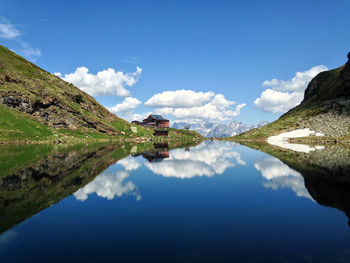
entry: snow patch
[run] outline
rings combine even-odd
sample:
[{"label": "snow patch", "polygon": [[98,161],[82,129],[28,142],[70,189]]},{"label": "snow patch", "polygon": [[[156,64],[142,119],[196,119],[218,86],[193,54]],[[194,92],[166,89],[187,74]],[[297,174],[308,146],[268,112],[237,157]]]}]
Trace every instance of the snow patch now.
[{"label": "snow patch", "polygon": [[303,144],[299,144],[289,143],[288,140],[290,138],[294,138],[307,137],[311,135],[320,136],[324,136],[324,134],[310,130],[309,128],[304,128],[306,129],[299,129],[287,132],[281,133],[275,136],[270,136],[267,140],[268,143],[272,145],[279,146],[279,147],[291,150],[298,152],[309,153],[312,151],[323,149],[325,148],[324,146],[320,146],[312,147],[308,145]]}]

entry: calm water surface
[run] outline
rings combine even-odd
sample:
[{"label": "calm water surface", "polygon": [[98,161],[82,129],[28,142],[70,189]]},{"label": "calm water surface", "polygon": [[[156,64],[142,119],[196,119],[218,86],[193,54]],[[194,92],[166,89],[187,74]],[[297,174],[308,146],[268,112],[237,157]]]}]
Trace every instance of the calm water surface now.
[{"label": "calm water surface", "polygon": [[[51,155],[43,158],[29,167],[25,165],[26,159],[32,158],[33,154],[18,155],[17,150],[5,149],[1,152],[2,170],[3,175],[0,179],[1,228],[0,243],[1,262],[350,262],[350,230],[346,213],[350,203],[346,167],[339,167],[347,164],[347,158],[335,161],[337,167],[327,167],[333,171],[331,182],[338,173],[342,180],[329,184],[327,168],[316,166],[323,163],[319,152],[314,151],[311,162],[305,154],[300,154],[290,161],[290,155],[282,155],[281,160],[268,154],[229,142],[214,142],[206,141],[197,146],[168,150],[164,144],[142,152],[134,146],[108,146],[101,149],[68,149]],[[36,154],[46,154],[44,149]],[[10,165],[21,166],[18,170]]]}]

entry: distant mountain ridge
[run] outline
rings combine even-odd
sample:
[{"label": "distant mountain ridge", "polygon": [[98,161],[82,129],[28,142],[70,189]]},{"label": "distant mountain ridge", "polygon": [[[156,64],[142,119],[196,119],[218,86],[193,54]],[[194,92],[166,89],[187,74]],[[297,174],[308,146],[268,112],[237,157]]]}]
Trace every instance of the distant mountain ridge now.
[{"label": "distant mountain ridge", "polygon": [[183,129],[189,126],[190,130],[196,131],[203,136],[208,137],[228,137],[243,133],[252,129],[266,125],[269,122],[265,121],[261,121],[258,125],[247,125],[241,122],[235,121],[230,122],[226,124],[219,124],[211,122],[205,121],[194,122],[180,121],[174,121],[172,128]]}]

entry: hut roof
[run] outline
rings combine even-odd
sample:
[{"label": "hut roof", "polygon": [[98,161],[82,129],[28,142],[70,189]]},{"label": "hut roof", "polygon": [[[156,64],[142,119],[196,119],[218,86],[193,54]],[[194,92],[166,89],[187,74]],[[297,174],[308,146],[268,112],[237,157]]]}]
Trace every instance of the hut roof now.
[{"label": "hut roof", "polygon": [[168,120],[164,118],[160,115],[152,115],[154,114],[150,115],[155,119],[162,121],[168,121]]}]

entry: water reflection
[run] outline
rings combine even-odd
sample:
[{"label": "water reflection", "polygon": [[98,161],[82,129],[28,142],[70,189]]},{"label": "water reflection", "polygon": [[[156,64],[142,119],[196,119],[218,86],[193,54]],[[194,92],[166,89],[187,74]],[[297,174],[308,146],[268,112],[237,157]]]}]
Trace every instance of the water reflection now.
[{"label": "water reflection", "polygon": [[285,164],[278,159],[271,156],[265,156],[257,161],[256,160],[254,166],[257,170],[261,172],[261,175],[268,181],[263,183],[264,187],[269,188],[276,190],[280,188],[289,188],[293,190],[298,197],[305,197],[313,200],[305,186],[304,179],[300,173],[290,168]]},{"label": "water reflection", "polygon": [[[36,213],[58,202],[62,199],[72,194],[85,185],[90,182],[99,174],[110,166],[129,154],[130,149],[124,146],[116,144],[98,144],[96,145],[78,145],[56,148],[52,146],[43,145],[27,146],[6,146],[2,147],[2,155],[0,161],[0,169],[2,172],[0,179],[0,232],[4,231]],[[123,181],[126,175],[117,177],[117,182]],[[126,189],[132,189],[132,185],[126,183]],[[79,198],[84,199],[83,194]],[[111,181],[115,181],[114,177]]]},{"label": "water reflection", "polygon": [[135,157],[141,156],[150,162],[159,162],[163,160],[164,158],[168,158],[170,153],[168,143],[155,143],[154,145],[154,149],[147,150],[140,153],[133,153],[132,156]]},{"label": "water reflection", "polygon": [[88,194],[96,193],[98,197],[108,198],[106,199],[111,200],[116,197],[120,197],[127,194],[136,196],[136,200],[141,200],[141,195],[139,194],[137,186],[133,182],[129,181],[125,182],[130,175],[130,171],[124,170],[126,171],[109,172],[105,172],[100,175],[92,182],[77,191],[74,195],[77,200],[84,201],[88,199]]},{"label": "water reflection", "polygon": [[169,157],[160,162],[149,162],[145,163],[145,166],[154,173],[167,177],[172,177],[184,179],[185,178],[192,178],[198,176],[204,176],[211,177],[217,174],[222,174],[230,167],[234,167],[236,164],[243,165],[247,164],[241,159],[240,153],[233,151],[232,143],[227,143],[223,142],[219,143],[205,142],[195,147],[191,147],[190,151],[182,149],[176,149],[170,152]]},{"label": "water reflection", "polygon": [[350,220],[350,148],[338,145],[327,146],[317,151],[313,151],[309,153],[294,153],[290,151],[281,150],[265,144],[259,144],[250,142],[246,144],[252,148],[262,151],[276,157],[265,157],[255,162],[255,168],[260,171],[264,178],[268,180],[263,186],[274,189],[288,187],[292,189],[297,195],[309,198],[320,204],[338,209],[344,212]]},{"label": "water reflection", "polygon": [[[42,251],[58,262],[66,262],[73,258],[79,258],[85,262],[98,262],[102,253],[106,262],[117,258],[124,262],[150,261],[167,262],[171,258],[176,262],[198,261],[229,262],[234,258],[241,262],[281,262],[286,261],[301,262],[306,258],[314,262],[331,262],[330,258],[342,251],[348,253],[349,239],[344,222],[344,215],[333,209],[328,209],[318,204],[334,207],[350,215],[350,149],[342,147],[330,147],[307,154],[273,148],[265,145],[259,146],[264,154],[230,142],[207,142],[196,146],[174,149],[172,145],[141,144],[72,146],[55,149],[43,149],[39,147],[24,154],[18,149],[9,150],[7,159],[0,155],[0,167],[2,174],[0,178],[0,230],[5,232],[0,237],[1,256],[4,262],[18,262],[40,260]],[[15,228],[13,226],[43,209],[45,212]],[[17,260],[7,260],[18,255]],[[51,206],[59,201],[59,206]]]}]

